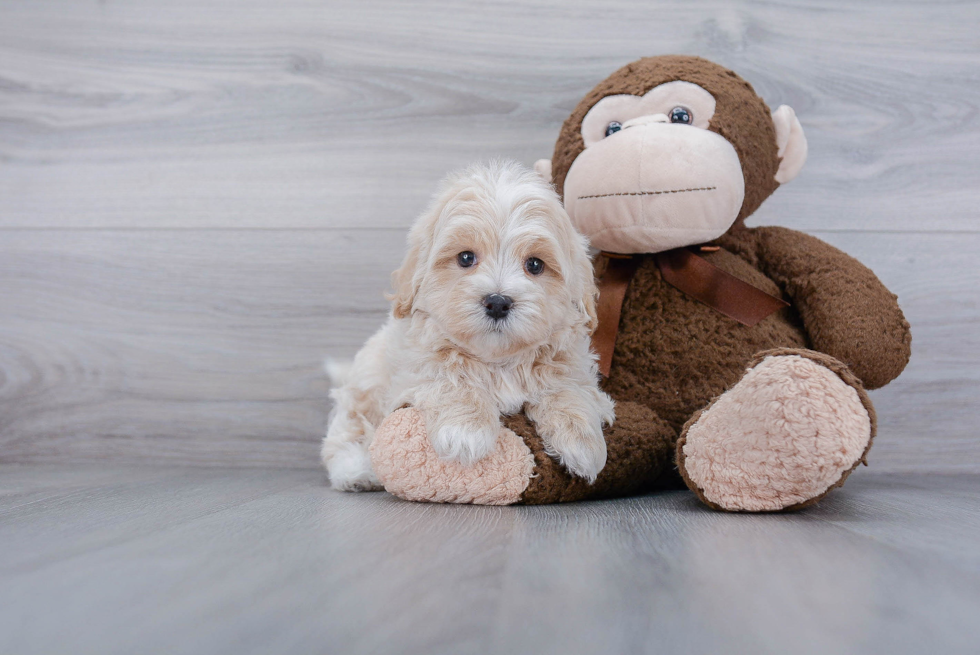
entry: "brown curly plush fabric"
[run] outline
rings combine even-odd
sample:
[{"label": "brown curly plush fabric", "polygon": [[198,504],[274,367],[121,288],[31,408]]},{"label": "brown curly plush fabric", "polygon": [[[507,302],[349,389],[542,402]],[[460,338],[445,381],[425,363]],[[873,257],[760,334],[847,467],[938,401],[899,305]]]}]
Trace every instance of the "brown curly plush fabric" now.
[{"label": "brown curly plush fabric", "polygon": [[[738,153],[745,182],[745,199],[733,227],[713,244],[721,249],[699,253],[710,263],[766,292],[792,304],[749,328],[702,304],[664,281],[653,257],[644,255],[624,299],[610,374],[602,386],[617,402],[617,423],[606,434],[611,456],[592,496],[545,455],[530,425],[515,430],[535,452],[537,477],[525,492],[524,502],[537,503],[630,493],[676,482],[677,468],[662,457],[619,459],[624,443],[642,453],[676,437],[690,420],[738,381],[763,352],[783,348],[796,353],[808,348],[826,355],[825,365],[857,389],[874,423],[874,411],[863,388],[878,388],[898,376],[910,358],[911,334],[896,299],[869,269],[841,251],[809,235],[778,227],[746,228],[743,221],[780,185],[774,180],[779,163],[772,113],[748,82],[723,67],[698,57],[664,56],[641,59],[618,70],[587,94],[563,125],[552,159],[553,182],[561,195],[568,170],[583,148],[581,121],[594,104],[606,96],[623,93],[641,95],[663,83],[682,80],[700,85],[715,96],[716,108],[708,129],[726,137]],[[650,411],[648,423],[635,420],[644,414],[637,407]],[[817,501],[813,499],[787,508],[792,509]]]},{"label": "brown curly plush fabric", "polygon": [[733,145],[740,159],[745,185],[745,197],[736,225],[754,212],[779,185],[775,180],[778,164],[775,130],[768,107],[749,83],[730,70],[702,58],[686,56],[661,56],[640,59],[617,70],[586,95],[562,126],[552,159],[553,181],[559,195],[563,195],[564,180],[572,164],[585,147],[581,132],[582,120],[591,108],[603,97],[620,94],[642,95],[660,84],[681,80],[697,84],[711,93],[716,101],[716,108],[708,129],[723,136]]},{"label": "brown curly plush fabric", "polygon": [[[764,355],[813,349],[826,355],[810,355],[857,389],[875,425],[875,414],[864,388],[878,388],[900,374],[910,355],[910,331],[894,297],[864,265],[816,238],[780,227],[742,228],[732,231],[717,242],[723,248],[700,255],[719,268],[767,292],[791,300],[793,304],[749,328],[688,297],[664,281],[653,257],[645,256],[626,293],[609,379],[602,386],[617,402],[617,421],[606,433],[610,459],[593,489],[573,478],[545,454],[539,438],[522,415],[508,418],[504,424],[524,439],[535,455],[535,476],[521,500],[531,505],[629,494],[677,485],[678,471],[672,458],[662,456],[665,442],[672,444],[701,411],[737,382]],[[776,279],[798,279],[800,286],[780,285],[761,271],[763,267]],[[795,510],[821,499],[830,489],[811,500],[786,507]],[[844,483],[848,470],[831,489]]]},{"label": "brown curly plush fabric", "polygon": [[700,254],[710,263],[768,293],[786,298],[792,304],[749,328],[690,298],[664,281],[652,257],[646,257],[635,274],[624,301],[610,375],[603,388],[618,401],[633,401],[654,409],[678,432],[690,416],[735,383],[756,353],[778,347],[810,348],[833,356],[850,367],[867,388],[880,388],[900,373],[910,357],[910,330],[894,297],[866,267],[844,253],[813,237],[780,227],[745,228],[733,230],[717,242],[723,249]]},{"label": "brown curly plush fabric", "polygon": [[804,324],[813,349],[830,355],[846,363],[867,389],[878,389],[894,379],[903,371],[911,356],[911,336],[910,327],[897,303],[897,296],[886,289],[870,269],[828,244],[814,237],[782,227],[761,227],[746,231],[754,238],[757,266],[789,294]]},{"label": "brown curly plush fabric", "polygon": [[624,402],[618,405],[615,425],[605,431],[607,443],[607,463],[592,486],[581,479],[572,477],[546,454],[542,441],[524,414],[504,418],[504,426],[523,438],[534,455],[535,465],[532,478],[520,501],[526,504],[545,504],[634,494],[665,486],[684,487],[661,473],[672,468],[677,433],[651,410],[635,403]]}]

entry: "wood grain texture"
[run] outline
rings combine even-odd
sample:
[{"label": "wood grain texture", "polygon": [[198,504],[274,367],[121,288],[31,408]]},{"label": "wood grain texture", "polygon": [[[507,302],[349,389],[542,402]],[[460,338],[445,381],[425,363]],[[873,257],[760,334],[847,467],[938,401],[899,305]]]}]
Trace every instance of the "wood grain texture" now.
[{"label": "wood grain texture", "polygon": [[535,507],[474,507],[406,503],[385,494],[344,494],[328,490],[315,471],[0,465],[0,652],[24,654],[64,652],[87,653],[401,653],[405,655],[507,653],[971,653],[980,637],[980,560],[973,546],[980,537],[980,476],[855,474],[847,486],[807,513],[745,516],[708,511],[687,491],[618,500]]},{"label": "wood grain texture", "polygon": [[175,459],[182,462],[316,466],[315,443],[322,437],[328,406],[324,357],[349,356],[384,319],[388,303],[383,299],[392,259],[377,260],[380,255],[399,256],[405,236],[401,233],[268,231],[46,232],[8,232],[0,242],[0,304],[6,311],[0,326],[0,403],[0,459],[99,458]]},{"label": "wood grain texture", "polygon": [[258,0],[160,3],[144,1],[123,3],[5,2],[0,9],[0,225],[26,227],[316,227],[407,226],[438,180],[450,168],[494,155],[528,162],[550,156],[559,126],[580,97],[613,69],[641,56],[674,52],[707,56],[742,73],[773,107],[786,102],[796,109],[810,141],[810,160],[801,178],[774,198],[762,219],[804,229],[974,230],[980,201],[980,172],[974,164],[980,145],[980,86],[977,73],[979,8],[972,2],[756,2],[696,1],[663,5],[644,1],[595,3],[497,2],[491,10],[481,2],[368,0],[321,2]]},{"label": "wood grain texture", "polygon": [[810,142],[810,160],[799,178],[775,194],[749,223],[785,225],[812,232],[862,259],[897,293],[914,327],[913,364],[899,381],[874,394],[882,429],[870,462],[883,470],[979,471],[975,399],[980,391],[976,250],[980,236],[980,87],[978,73],[980,6],[967,2],[688,2],[679,4],[530,2],[381,2],[242,1],[89,3],[0,1],[0,461],[151,461],[220,465],[312,467],[328,407],[321,366],[324,356],[349,357],[384,317],[387,276],[401,257],[404,232],[446,170],[477,160],[502,155],[528,163],[549,156],[561,122],[583,94],[616,67],[640,56],[671,52],[703,55],[740,71],[770,104],[790,103],[800,117]]},{"label": "wood grain texture", "polygon": [[[5,317],[0,324],[0,461],[119,460],[182,463],[314,467],[328,407],[323,361],[326,356],[349,358],[385,318],[388,271],[401,258],[403,231],[214,231],[8,231],[0,241],[0,301]],[[980,384],[980,335],[974,327],[980,318],[974,298],[980,283],[980,270],[972,264],[980,235],[918,234],[915,254],[909,253],[907,235],[888,233],[817,233],[881,272],[884,281],[897,293],[913,326],[913,360],[902,378],[872,395],[879,413],[880,433],[871,456],[872,465],[883,470],[978,470],[980,446],[972,420]]]}]

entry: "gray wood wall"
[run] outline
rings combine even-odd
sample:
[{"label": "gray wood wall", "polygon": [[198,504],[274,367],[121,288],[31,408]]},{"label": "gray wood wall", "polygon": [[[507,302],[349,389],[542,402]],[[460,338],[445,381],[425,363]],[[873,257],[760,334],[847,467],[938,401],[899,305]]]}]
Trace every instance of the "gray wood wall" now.
[{"label": "gray wood wall", "polygon": [[611,70],[640,56],[675,52],[705,56],[740,71],[771,105],[794,106],[809,137],[811,157],[801,176],[770,199],[749,224],[780,224],[814,233],[868,263],[897,294],[913,326],[915,355],[903,378],[874,394],[882,424],[871,462],[879,470],[980,471],[977,400],[980,389],[980,9],[975,2],[818,1],[804,2],[449,2],[246,0],[93,2],[0,0],[0,461],[147,461],[224,465],[313,467],[328,408],[322,358],[350,355],[386,315],[382,292],[402,250],[405,231],[447,169],[502,155],[528,163],[549,156],[561,122],[580,97]]}]

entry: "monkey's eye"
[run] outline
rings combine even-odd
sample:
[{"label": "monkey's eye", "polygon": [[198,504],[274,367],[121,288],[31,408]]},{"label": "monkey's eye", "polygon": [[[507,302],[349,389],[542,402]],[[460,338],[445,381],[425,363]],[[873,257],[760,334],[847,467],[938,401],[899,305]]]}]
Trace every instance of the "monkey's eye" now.
[{"label": "monkey's eye", "polygon": [[525,268],[529,274],[536,276],[541,274],[544,271],[545,265],[543,261],[535,257],[529,257],[525,263]]},{"label": "monkey's eye", "polygon": [[611,121],[607,126],[605,132],[605,136],[607,137],[616,132],[620,131],[622,128],[622,124],[617,121]]},{"label": "monkey's eye", "polygon": [[476,258],[475,254],[471,251],[463,251],[457,255],[457,262],[461,268],[468,268],[472,266],[476,263]]},{"label": "monkey's eye", "polygon": [[691,124],[693,121],[693,117],[690,111],[686,107],[678,106],[672,109],[670,113],[670,119],[671,123]]}]

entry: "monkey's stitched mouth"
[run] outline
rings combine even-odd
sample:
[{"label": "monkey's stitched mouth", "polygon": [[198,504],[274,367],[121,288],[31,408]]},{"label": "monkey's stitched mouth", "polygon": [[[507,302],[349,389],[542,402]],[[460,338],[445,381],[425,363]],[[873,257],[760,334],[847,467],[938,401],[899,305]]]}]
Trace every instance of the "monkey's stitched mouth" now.
[{"label": "monkey's stitched mouth", "polygon": [[578,196],[578,199],[592,199],[617,196],[633,196],[660,195],[680,193],[717,190],[715,185],[710,187],[704,187],[669,190],[654,191],[634,192],[625,192],[601,194]]}]

